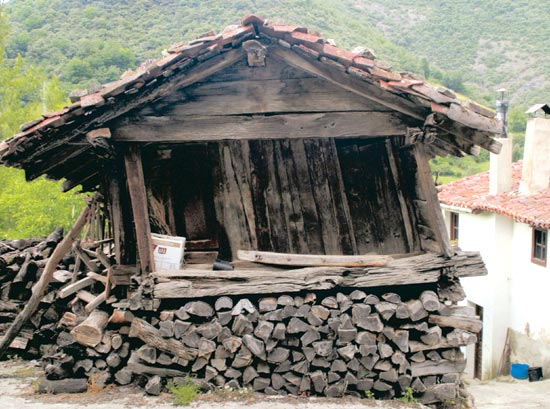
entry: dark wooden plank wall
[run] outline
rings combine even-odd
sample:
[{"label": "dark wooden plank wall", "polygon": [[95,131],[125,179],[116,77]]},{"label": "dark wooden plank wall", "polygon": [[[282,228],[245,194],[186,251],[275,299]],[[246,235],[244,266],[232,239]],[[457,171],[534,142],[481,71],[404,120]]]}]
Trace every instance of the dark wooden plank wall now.
[{"label": "dark wooden plank wall", "polygon": [[[185,138],[178,139],[179,143],[168,145],[172,151],[170,160],[159,161],[155,151],[159,145],[149,145],[145,161],[149,198],[165,203],[167,222],[177,234],[192,240],[213,239],[219,242],[221,255],[232,257],[240,249],[312,254],[359,254],[370,253],[387,254],[413,252],[420,249],[420,240],[415,225],[418,217],[414,210],[416,178],[407,178],[399,149],[388,140],[399,140],[413,121],[402,116],[376,122],[377,117],[391,115],[388,108],[275,60],[269,60],[266,68],[250,68],[243,62],[227,67],[205,81],[175,92],[141,110],[137,115],[138,125],[153,121],[158,128],[141,130],[156,142],[169,141],[175,131],[190,124],[199,117],[219,119],[220,115],[260,117],[289,113],[297,117],[321,113],[353,113],[371,121],[369,139],[302,138],[289,134],[287,139],[257,139],[243,136],[242,132],[223,133],[229,140],[218,142],[183,143]],[[322,129],[315,135],[330,134],[330,130]],[[281,138],[285,138],[285,128],[281,127]],[[250,125],[242,129],[250,133]]]},{"label": "dark wooden plank wall", "polygon": [[[412,229],[412,220],[404,220],[388,161],[385,140],[374,143],[360,140],[335,141],[331,139],[243,141],[226,141],[218,143],[181,145],[173,150],[170,165],[165,161],[162,166],[171,166],[175,175],[172,180],[158,176],[168,174],[162,167],[146,165],[148,186],[154,185],[153,191],[157,199],[163,201],[172,192],[176,230],[176,234],[186,236],[189,240],[210,239],[219,240],[222,254],[228,257],[234,256],[239,249],[245,249],[308,254],[361,254],[370,253],[387,254],[412,252],[419,249],[416,240],[411,247],[407,240],[404,224],[408,222]],[[407,206],[412,206],[414,187],[403,193]],[[149,160],[154,161],[155,156],[148,155]]]}]

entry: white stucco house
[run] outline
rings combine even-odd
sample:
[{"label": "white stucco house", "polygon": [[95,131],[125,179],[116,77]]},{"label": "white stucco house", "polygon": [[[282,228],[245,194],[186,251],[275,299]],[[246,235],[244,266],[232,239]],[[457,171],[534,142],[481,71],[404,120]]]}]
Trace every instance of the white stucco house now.
[{"label": "white stucco house", "polygon": [[510,361],[543,367],[544,374],[550,377],[550,261],[548,257],[548,240],[550,225],[550,118],[546,117],[550,110],[546,104],[530,113],[535,117],[528,119],[523,161],[512,163],[512,140],[508,138],[499,139],[503,146],[500,156],[491,154],[490,171],[474,175],[439,187],[439,198],[448,226],[452,241],[463,250],[480,250],[489,272],[487,276],[462,280],[469,304],[482,316],[484,327],[478,344],[466,351],[469,364],[466,371],[472,376],[484,379],[496,376],[503,357],[503,353],[508,333],[511,348]]}]

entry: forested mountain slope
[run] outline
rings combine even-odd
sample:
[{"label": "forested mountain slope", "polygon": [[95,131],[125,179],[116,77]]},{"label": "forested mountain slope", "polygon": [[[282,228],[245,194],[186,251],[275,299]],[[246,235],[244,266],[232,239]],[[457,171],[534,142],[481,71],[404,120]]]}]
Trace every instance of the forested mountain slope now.
[{"label": "forested mountain slope", "polygon": [[[176,42],[191,39],[212,29],[219,31],[226,26],[237,22],[244,14],[255,13],[270,19],[305,25],[335,39],[340,47],[363,45],[373,48],[381,58],[401,68],[431,77],[436,81],[472,95],[491,106],[494,88],[504,86],[510,89],[514,102],[523,107],[543,100],[550,89],[550,64],[546,63],[550,50],[550,24],[550,9],[545,2],[522,0],[272,0],[181,0],[10,0],[5,6],[13,32],[7,43],[8,57],[13,58],[20,53],[32,63],[44,67],[47,72],[59,75],[61,81],[74,86],[115,79],[125,68],[133,66],[146,58],[157,58],[162,49]],[[463,88],[462,79],[470,88]]]},{"label": "forested mountain slope", "polygon": [[432,63],[447,71],[458,71],[469,84],[474,84],[479,91],[489,93],[503,85],[511,91],[513,103],[524,106],[547,101],[550,90],[550,65],[548,61],[550,54],[550,6],[546,1],[518,0],[357,0],[353,1],[389,39],[417,55],[425,56]]}]

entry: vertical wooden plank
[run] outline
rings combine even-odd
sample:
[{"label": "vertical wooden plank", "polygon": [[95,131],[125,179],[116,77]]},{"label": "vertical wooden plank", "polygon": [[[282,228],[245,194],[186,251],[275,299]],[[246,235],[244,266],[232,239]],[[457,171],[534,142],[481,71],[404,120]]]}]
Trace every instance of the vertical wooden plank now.
[{"label": "vertical wooden plank", "polygon": [[[371,252],[379,252],[378,243],[379,238],[376,234],[376,232],[372,225],[375,217],[375,211],[372,203],[374,199],[370,197],[374,191],[369,181],[370,175],[366,174],[357,144],[341,144],[338,148],[343,179],[346,187],[346,194],[351,216],[353,223],[357,249],[359,254],[365,254]],[[365,185],[371,188],[364,194]]]},{"label": "vertical wooden plank", "polygon": [[253,207],[254,211],[256,240],[257,250],[273,251],[273,247],[270,234],[269,215],[267,209],[267,201],[265,193],[268,187],[268,181],[267,168],[265,165],[265,153],[263,149],[262,141],[254,141],[252,140],[248,142],[248,150],[251,179],[251,195],[253,202]]},{"label": "vertical wooden plank", "polygon": [[242,159],[234,158],[234,154],[238,156],[242,154],[240,141],[230,141],[213,144],[213,150],[217,150],[219,161],[213,160],[214,190],[214,200],[216,211],[216,216],[219,223],[225,230],[223,233],[225,237],[220,237],[220,245],[227,244],[232,256],[236,256],[238,249],[253,249],[257,247],[254,217],[252,201],[250,190],[250,183],[246,181],[246,176],[242,167]]},{"label": "vertical wooden plank", "polygon": [[121,197],[120,186],[118,178],[114,174],[109,181],[109,187],[110,213],[111,217],[110,218],[113,234],[115,258],[117,264],[122,264],[122,246],[125,241],[125,237],[123,225],[122,210],[120,201]]},{"label": "vertical wooden plank", "polygon": [[344,254],[357,254],[357,248],[349,206],[345,192],[345,188],[344,184],[338,155],[334,138],[322,140],[325,167],[328,177],[328,181],[331,192],[332,202],[333,202],[341,244]]},{"label": "vertical wooden plank", "polygon": [[140,148],[137,144],[129,144],[125,152],[125,166],[127,177],[128,188],[132,207],[137,244],[141,267],[143,275],[154,271],[154,267],[153,250],[151,240],[151,234],[147,204],[147,200]]},{"label": "vertical wooden plank", "polygon": [[275,156],[275,146],[278,142],[270,140],[271,141],[260,141],[263,152],[263,164],[265,167],[267,179],[267,187],[263,193],[265,196],[266,210],[268,217],[270,235],[272,251],[279,252],[290,252],[289,237],[289,231],[287,225],[287,219],[283,207],[282,188],[279,177],[278,169]]},{"label": "vertical wooden plank", "polygon": [[304,227],[303,234],[307,244],[307,249],[309,254],[324,254],[324,248],[320,220],[315,201],[311,182],[307,156],[303,140],[288,140],[289,149],[288,153],[289,157],[288,167],[289,171],[289,181],[293,189],[293,195],[299,199],[301,210],[301,215]]},{"label": "vertical wooden plank", "polygon": [[248,141],[234,141],[229,143],[233,168],[235,174],[235,178],[240,194],[241,202],[246,224],[246,231],[249,237],[251,248],[257,248],[256,224],[253,198],[252,194],[251,179],[250,151]]},{"label": "vertical wooden plank", "polygon": [[336,217],[330,186],[329,186],[324,154],[321,140],[304,140],[304,145],[306,152],[310,174],[310,178],[315,202],[319,217],[322,237],[325,253],[326,254],[336,255],[343,254],[343,250],[339,236],[340,231]]},{"label": "vertical wooden plank", "polygon": [[216,227],[214,221],[214,214],[212,192],[212,176],[210,168],[210,160],[206,144],[183,145],[174,152],[173,163],[172,182],[175,201],[176,225],[181,225],[180,232],[190,240],[216,239]]},{"label": "vertical wooden plank", "polygon": [[343,141],[339,143],[338,150],[350,211],[353,222],[353,230],[355,234],[358,252],[362,254],[373,252],[384,254],[403,253],[407,251],[406,236],[403,219],[400,211],[395,184],[389,172],[389,166],[384,143],[357,141]]},{"label": "vertical wooden plank", "polygon": [[277,171],[279,176],[283,210],[288,231],[287,233],[289,246],[289,252],[299,254],[308,254],[309,250],[305,228],[302,206],[300,197],[301,193],[296,184],[296,175],[294,171],[295,165],[291,155],[290,144],[288,139],[274,142],[277,167]]},{"label": "vertical wooden plank", "polygon": [[412,252],[414,248],[414,238],[411,219],[409,215],[407,204],[404,197],[399,176],[397,162],[393,150],[392,144],[390,139],[386,139],[386,148],[389,164],[389,170],[395,185],[400,209],[403,219],[407,242],[407,251]]},{"label": "vertical wooden plank", "polygon": [[417,170],[417,188],[422,199],[427,203],[424,209],[425,215],[435,236],[441,254],[450,257],[452,253],[447,231],[441,210],[434,183],[429,166],[429,160],[423,145],[418,143],[413,146],[413,154],[416,162]]}]

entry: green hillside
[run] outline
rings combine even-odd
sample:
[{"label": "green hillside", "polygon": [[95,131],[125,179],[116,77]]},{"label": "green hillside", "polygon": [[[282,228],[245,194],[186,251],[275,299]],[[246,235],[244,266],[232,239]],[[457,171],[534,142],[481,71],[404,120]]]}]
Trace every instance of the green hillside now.
[{"label": "green hillside", "polygon": [[9,58],[13,58],[20,52],[30,63],[42,66],[49,72],[59,76],[61,81],[71,86],[85,86],[95,82],[103,82],[117,78],[124,69],[132,67],[147,58],[159,58],[161,50],[175,43],[192,39],[211,30],[218,31],[231,24],[237,24],[246,13],[255,13],[273,21],[281,20],[288,23],[305,25],[322,32],[325,36],[335,39],[340,46],[348,48],[359,45],[366,45],[377,50],[384,58],[401,67],[413,70],[419,69],[419,59],[389,41],[371,24],[365,24],[360,13],[344,1],[326,0],[300,1],[296,0],[268,1],[241,0],[227,1],[172,0],[98,1],[64,0],[13,0],[5,6],[13,33],[8,40],[6,50]]},{"label": "green hillside", "polygon": [[412,53],[426,57],[430,62],[446,70],[459,72],[467,83],[490,97],[495,89],[506,86],[511,92],[513,104],[524,106],[547,101],[550,90],[550,66],[547,62],[550,54],[550,44],[548,40],[550,33],[550,9],[547,2],[527,0],[393,0],[355,0],[355,4],[359,6],[380,31],[390,40],[406,48]]},{"label": "green hillside", "polygon": [[12,29],[6,48],[8,58],[14,58],[20,52],[30,63],[44,67],[48,73],[58,75],[61,81],[71,86],[82,86],[114,79],[125,69],[134,66],[146,58],[158,58],[162,49],[176,42],[191,39],[212,29],[218,31],[230,24],[235,24],[246,13],[255,13],[269,19],[304,25],[322,32],[327,37],[335,39],[338,45],[349,48],[358,45],[365,45],[374,49],[381,58],[403,69],[430,76],[437,81],[466,92],[489,105],[493,105],[493,90],[503,86],[510,88],[513,102],[523,107],[545,99],[550,87],[550,65],[545,62],[549,54],[550,10],[545,3],[525,0],[382,0],[235,0],[229,1],[171,0],[97,1],[75,0],[11,0],[5,6]]}]

